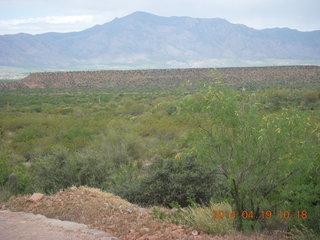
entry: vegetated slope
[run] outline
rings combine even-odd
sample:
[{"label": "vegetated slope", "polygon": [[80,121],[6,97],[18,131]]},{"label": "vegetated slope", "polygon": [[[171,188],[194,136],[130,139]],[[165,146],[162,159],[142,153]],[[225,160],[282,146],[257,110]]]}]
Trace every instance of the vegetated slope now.
[{"label": "vegetated slope", "polygon": [[282,67],[258,67],[236,68],[225,68],[209,69],[205,68],[199,69],[172,69],[150,70],[132,70],[120,71],[116,70],[104,71],[59,72],[49,72],[33,73],[22,80],[10,83],[1,83],[0,89],[13,89],[36,88],[81,88],[131,86],[176,86],[183,84],[187,81],[198,81],[202,82],[211,81],[223,81],[226,85],[231,85],[249,83],[282,83],[286,84],[307,83],[320,83],[320,67],[316,66],[284,66]]},{"label": "vegetated slope", "polygon": [[29,195],[12,198],[2,207],[14,211],[22,211],[37,214],[41,214],[50,218],[56,218],[62,220],[73,221],[83,223],[91,227],[109,232],[123,240],[138,239],[156,239],[173,240],[177,239],[204,240],[236,240],[245,239],[249,240],[253,239],[260,240],[284,239],[276,234],[270,236],[255,234],[245,237],[240,234],[221,237],[209,235],[201,232],[194,231],[190,227],[178,225],[157,220],[152,217],[152,209],[141,208],[122,199],[110,193],[102,192],[97,189],[85,187],[71,187],[53,195],[47,196],[40,200],[35,202],[31,200]]},{"label": "vegetated slope", "polygon": [[218,18],[202,19],[187,17],[164,17],[142,12],[137,12],[101,25],[97,25],[84,31],[67,33],[48,33],[36,35],[26,34],[6,35],[0,36],[0,65],[27,66],[63,66],[85,64],[109,64],[113,63],[122,64],[135,64],[142,63],[158,67],[164,64],[169,67],[171,62],[178,61],[185,62],[196,62],[208,59],[227,59],[233,61],[267,61],[271,59],[308,60],[313,63],[319,62],[320,50],[320,31],[304,32],[286,28],[278,28],[258,30],[239,24],[233,24],[223,19]]}]

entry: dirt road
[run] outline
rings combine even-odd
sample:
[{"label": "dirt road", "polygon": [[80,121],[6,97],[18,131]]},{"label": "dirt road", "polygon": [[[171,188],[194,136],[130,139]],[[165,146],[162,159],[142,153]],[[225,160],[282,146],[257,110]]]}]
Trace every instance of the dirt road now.
[{"label": "dirt road", "polygon": [[67,221],[63,221],[55,219],[50,219],[43,216],[20,212],[0,211],[0,239],[3,240],[118,240],[118,239],[105,232],[88,228],[86,225]]}]

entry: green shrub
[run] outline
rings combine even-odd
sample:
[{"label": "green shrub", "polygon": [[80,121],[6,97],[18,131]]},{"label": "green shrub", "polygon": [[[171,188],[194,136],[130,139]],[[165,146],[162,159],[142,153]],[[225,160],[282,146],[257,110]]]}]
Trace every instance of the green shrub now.
[{"label": "green shrub", "polygon": [[34,139],[39,138],[43,135],[42,134],[39,129],[38,129],[35,127],[28,127],[22,130],[18,135],[13,138],[13,142],[16,143],[21,142],[25,142]]},{"label": "green shrub", "polygon": [[10,189],[13,194],[26,194],[32,192],[33,190],[31,183],[31,177],[27,167],[21,163],[18,165],[13,169],[16,176],[16,185],[13,189],[11,185],[11,187]]},{"label": "green shrub", "polygon": [[288,234],[288,239],[291,240],[315,240],[320,239],[320,236],[318,235],[313,231],[302,224],[301,224],[295,228],[291,229],[291,230]]},{"label": "green shrub", "polygon": [[[218,203],[210,202],[209,206],[202,206],[191,201],[191,205],[186,208],[181,208],[176,202],[170,205],[175,208],[171,210],[166,208],[158,207],[153,207],[151,210],[151,214],[153,218],[163,221],[181,225],[182,224],[187,225],[199,231],[205,232],[209,234],[220,235],[230,234],[235,231],[234,226],[234,219],[232,215],[232,210],[231,206],[227,203]],[[222,211],[222,213],[219,212]]]},{"label": "green shrub", "polygon": [[71,150],[75,150],[80,149],[87,145],[87,143],[91,140],[94,133],[95,132],[91,129],[83,126],[78,126],[76,127],[72,127],[64,132],[62,137],[61,139],[64,145],[65,146]]},{"label": "green shrub", "polygon": [[31,169],[33,177],[33,184],[36,189],[48,193],[52,193],[71,186],[76,185],[74,186],[87,185],[93,187],[101,187],[101,184],[106,181],[112,172],[111,163],[106,160],[102,154],[93,151],[85,150],[72,154],[65,148],[61,147],[57,147],[52,150],[52,152],[44,156],[40,156],[34,160]]},{"label": "green shrub", "polygon": [[73,127],[69,129],[64,133],[63,138],[70,141],[75,139],[77,138],[81,138],[85,139],[90,138],[93,133],[94,132],[90,129],[85,127]]},{"label": "green shrub", "polygon": [[30,192],[31,188],[30,179],[30,175],[29,175],[26,167],[21,163],[18,164],[13,167],[9,166],[8,160],[7,156],[2,155],[1,157],[0,155],[0,196],[0,202],[3,201],[7,200],[11,195],[18,194],[22,194]]},{"label": "green shrub", "polygon": [[7,182],[8,178],[8,177],[12,171],[12,170],[9,165],[6,157],[4,156],[0,156],[0,185],[4,185]]},{"label": "green shrub", "polygon": [[55,192],[73,185],[77,186],[86,185],[91,187],[104,188],[113,185],[118,181],[122,182],[122,174],[130,175],[131,171],[135,171],[135,167],[134,160],[138,160],[143,152],[142,147],[139,142],[131,136],[125,134],[120,135],[110,130],[108,135],[102,135],[96,138],[90,146],[77,152],[73,152],[65,147],[54,147],[49,153],[37,157],[32,160],[31,172],[33,177],[33,184],[36,189],[48,193]]},{"label": "green shrub", "polygon": [[41,191],[47,193],[51,193],[56,192],[61,189],[71,186],[75,181],[75,177],[73,173],[68,167],[68,160],[69,154],[68,149],[61,147],[54,147],[52,151],[43,156],[39,156],[32,160],[31,172],[33,179],[33,186],[37,191]]},{"label": "green shrub", "polygon": [[224,192],[223,186],[218,186],[219,182],[214,169],[208,168],[196,162],[195,157],[187,157],[180,160],[171,159],[165,160],[161,159],[154,162],[151,166],[150,172],[141,178],[122,186],[115,190],[116,193],[132,202],[143,205],[159,205],[170,206],[170,203],[176,202],[183,207],[189,204],[188,200],[193,199],[197,202],[207,204],[212,197],[221,197]]},{"label": "green shrub", "polygon": [[4,130],[10,131],[14,132],[25,127],[26,126],[30,125],[30,122],[25,119],[19,118],[4,118],[5,117],[1,116],[1,124]]},{"label": "green shrub", "polygon": [[6,185],[0,185],[0,203],[3,202],[7,201],[12,195],[12,193],[10,191],[8,186]]},{"label": "green shrub", "polygon": [[72,173],[72,177],[74,182],[71,184],[78,186],[84,185],[101,188],[102,184],[107,181],[114,171],[111,161],[108,161],[107,156],[105,156],[99,152],[97,152],[90,150],[84,150],[80,152],[69,158],[67,163],[67,167]]},{"label": "green shrub", "polygon": [[304,92],[303,91],[302,97],[303,101],[307,104],[312,103],[314,103],[320,100],[320,90],[309,90]]},{"label": "green shrub", "polygon": [[205,232],[211,234],[218,235],[222,235],[229,234],[234,232],[234,218],[230,217],[226,217],[226,215],[222,218],[217,219],[213,219],[214,213],[221,211],[228,214],[232,213],[232,207],[227,203],[212,203],[207,207],[199,207],[201,206],[193,207],[189,207],[183,214],[185,222],[196,230]]}]

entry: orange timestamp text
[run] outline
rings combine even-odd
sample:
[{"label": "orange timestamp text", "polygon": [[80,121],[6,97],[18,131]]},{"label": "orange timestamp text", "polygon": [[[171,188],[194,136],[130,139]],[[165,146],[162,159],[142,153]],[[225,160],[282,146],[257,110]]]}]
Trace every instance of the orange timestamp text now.
[{"label": "orange timestamp text", "polygon": [[278,217],[281,219],[289,219],[294,218],[299,219],[303,219],[303,220],[308,218],[308,213],[306,210],[298,211],[279,211],[275,213],[270,210],[262,211],[257,212],[244,210],[239,213],[235,211],[231,211],[213,210],[213,214],[212,219],[226,219],[230,218],[239,219],[252,219],[250,220],[257,219],[270,219],[274,217]]}]

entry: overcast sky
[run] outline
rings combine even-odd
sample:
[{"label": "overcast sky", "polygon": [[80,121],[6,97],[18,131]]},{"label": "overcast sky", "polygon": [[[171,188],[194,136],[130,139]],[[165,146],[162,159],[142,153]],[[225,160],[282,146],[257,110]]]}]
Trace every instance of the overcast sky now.
[{"label": "overcast sky", "polygon": [[79,31],[88,28],[97,24],[101,24],[110,21],[116,17],[122,17],[136,11],[144,11],[163,16],[186,16],[202,18],[213,18],[218,17],[223,18],[233,23],[240,23],[258,29],[277,27],[287,27],[303,31],[320,30],[320,0],[156,0],[57,0],[0,0],[0,34],[10,34],[22,32],[35,34],[47,32],[60,32]]}]

